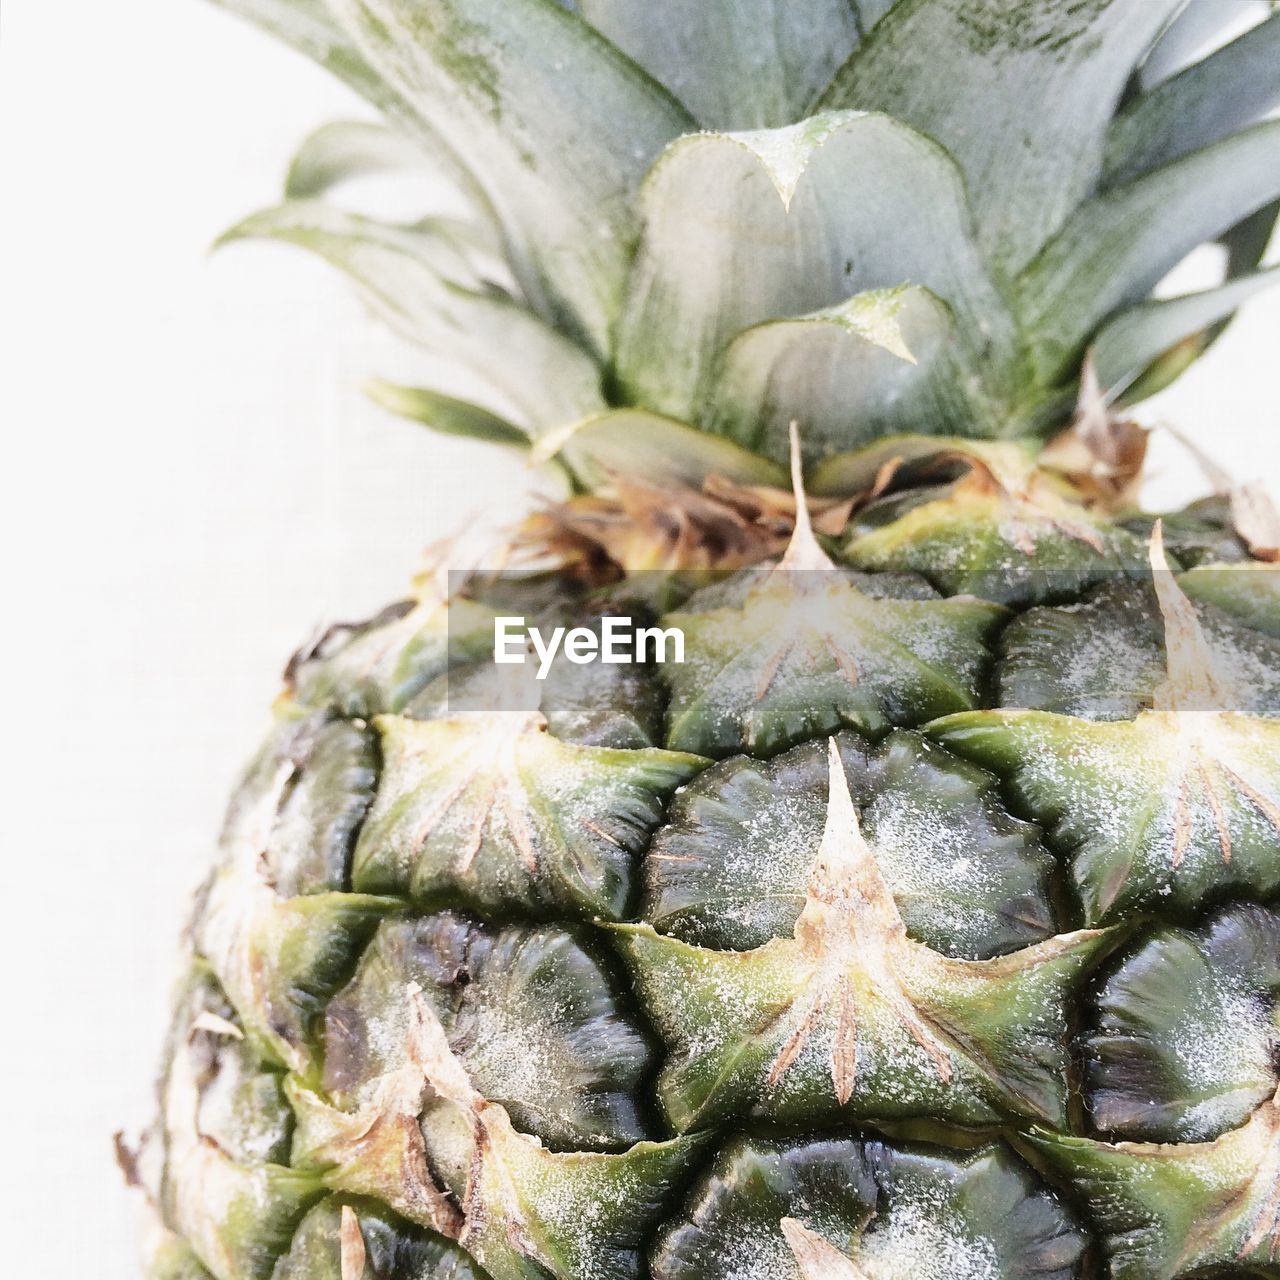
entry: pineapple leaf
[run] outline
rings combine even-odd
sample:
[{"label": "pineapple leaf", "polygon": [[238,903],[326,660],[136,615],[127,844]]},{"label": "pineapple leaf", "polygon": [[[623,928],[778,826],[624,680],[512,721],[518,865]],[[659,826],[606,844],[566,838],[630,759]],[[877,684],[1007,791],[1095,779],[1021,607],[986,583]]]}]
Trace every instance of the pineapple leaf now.
[{"label": "pineapple leaf", "polygon": [[659,158],[641,191],[645,231],[618,331],[617,369],[626,394],[660,412],[687,419],[709,397],[722,352],[734,335],[755,324],[823,311],[865,290],[893,288],[906,282],[929,289],[953,309],[959,338],[983,354],[995,382],[1007,376],[1014,357],[1014,335],[1008,310],[989,279],[973,238],[960,175],[943,151],[911,129],[885,116],[834,111],[788,128],[732,135],[703,134],[680,139]]},{"label": "pineapple leaf", "polygon": [[1207,48],[1221,43],[1221,34],[1245,6],[1225,5],[1219,0],[1187,0],[1186,5],[1161,34],[1138,69],[1138,83],[1143,90],[1149,90],[1176,74],[1205,53]]},{"label": "pineapple leaf", "polygon": [[[380,110],[404,134],[414,139],[402,144],[404,150],[416,152],[419,160],[447,177],[468,200],[475,214],[491,221],[492,213],[486,194],[462,157],[379,75],[335,21],[326,0],[212,0],[221,7],[246,18],[325,68]],[[335,163],[348,164],[354,159],[353,147],[368,154],[372,139],[366,134],[361,140],[357,132],[377,129],[376,125],[340,122],[334,126],[322,127],[303,144],[302,166],[298,172],[304,188],[330,170]],[[373,154],[388,154],[384,146],[374,143]]]},{"label": "pineapple leaf", "polygon": [[530,442],[529,433],[484,408],[426,388],[402,386],[376,379],[367,388],[370,397],[389,412],[421,423],[441,433],[526,449]]},{"label": "pineapple leaf", "polygon": [[425,154],[406,136],[376,121],[332,121],[322,126],[307,137],[295,152],[286,175],[284,193],[287,200],[304,200],[322,197],[335,186],[363,176],[406,168],[425,159]]},{"label": "pineapple leaf", "polygon": [[[318,201],[291,202],[249,217],[224,235],[222,242],[254,238],[280,239],[316,253],[351,277],[377,312],[407,338],[468,365],[521,411],[530,428],[557,425],[602,407],[599,370],[581,350],[502,291],[487,283],[477,272],[470,245],[458,240],[452,223],[429,221],[413,227],[390,226]],[[495,349],[503,352],[503,360],[493,360]]]},{"label": "pineapple leaf", "polygon": [[1280,13],[1276,13],[1220,49],[1134,100],[1113,123],[1108,137],[1105,164],[1105,183],[1111,185],[1122,183],[1219,140],[1259,120],[1280,103]]},{"label": "pineapple leaf", "polygon": [[[862,496],[871,491],[883,469],[889,466],[895,475],[904,468],[912,468],[917,464],[927,464],[922,479],[951,456],[961,459],[977,448],[971,439],[913,433],[888,435],[858,449],[836,454],[820,462],[806,479],[806,489],[813,494],[835,496]],[[1008,442],[1021,450],[1025,447],[1017,442]]]},{"label": "pineapple leaf", "polygon": [[1119,395],[1138,384],[1152,363],[1183,343],[1199,352],[1210,339],[1213,329],[1231,316],[1244,303],[1262,291],[1280,283],[1280,266],[1240,276],[1216,287],[1193,294],[1143,303],[1111,318],[1094,340],[1093,348],[1100,385],[1111,395]]},{"label": "pineapple leaf", "polygon": [[603,356],[624,286],[627,266],[638,229],[633,208],[633,196],[652,159],[674,137],[692,127],[692,121],[673,99],[578,17],[551,0],[332,0],[332,7],[377,70],[432,128],[454,145],[481,176],[502,227],[516,278],[537,312]]},{"label": "pineapple leaf", "polygon": [[949,309],[925,290],[905,287],[858,294],[843,304],[793,319],[767,322],[741,332],[729,343],[697,419],[770,458],[784,454],[789,423],[797,421],[806,453],[811,457],[912,428],[919,431],[988,433],[1001,419],[970,401],[967,390],[981,375],[964,343],[959,340]]},{"label": "pineapple leaf", "polygon": [[865,38],[898,0],[851,0],[861,35]]},{"label": "pineapple leaf", "polygon": [[582,483],[592,489],[606,485],[613,479],[636,478],[660,487],[689,486],[697,489],[712,474],[741,484],[786,485],[785,471],[777,464],[729,440],[714,436],[681,422],[637,410],[616,410],[575,423],[562,437],[547,436],[544,445],[558,444],[561,455]]},{"label": "pineapple leaf", "polygon": [[1024,274],[1021,293],[1025,301],[1024,323],[1032,342],[1040,381],[1050,385],[1070,375],[1090,333],[1117,308],[1140,302],[1172,267],[1195,247],[1226,232],[1244,216],[1280,197],[1280,120],[1256,125],[1085,203]]},{"label": "pineapple leaf", "polygon": [[985,251],[1010,276],[1023,267],[1093,189],[1100,174],[1107,129],[1133,68],[1183,0],[1092,0],[1071,4],[1050,0],[898,0],[836,76],[819,104],[824,107],[883,111],[930,136],[951,152],[963,171]]},{"label": "pineapple leaf", "polygon": [[641,6],[626,0],[579,0],[578,9],[591,23],[679,98],[703,127],[720,130],[773,128],[789,124],[805,115],[808,106],[852,50],[859,34],[850,0],[808,0],[803,5],[783,0],[658,0]]}]

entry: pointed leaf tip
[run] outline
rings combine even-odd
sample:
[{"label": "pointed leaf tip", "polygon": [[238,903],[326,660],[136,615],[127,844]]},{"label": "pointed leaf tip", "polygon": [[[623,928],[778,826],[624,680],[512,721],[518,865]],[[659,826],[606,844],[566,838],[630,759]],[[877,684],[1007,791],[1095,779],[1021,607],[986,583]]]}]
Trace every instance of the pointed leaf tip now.
[{"label": "pointed leaf tip", "polygon": [[828,741],[829,782],[827,811],[819,856],[820,860],[829,864],[833,853],[841,855],[852,849],[860,853],[865,852],[865,845],[836,739],[832,736]]},{"label": "pointed leaf tip", "polygon": [[781,1231],[790,1248],[803,1280],[867,1280],[866,1274],[853,1262],[822,1237],[792,1217],[783,1217],[780,1222]]},{"label": "pointed leaf tip", "polygon": [[341,1280],[363,1280],[366,1258],[366,1249],[358,1218],[350,1205],[343,1205],[341,1213],[340,1238],[340,1264]]},{"label": "pointed leaf tip", "polygon": [[820,545],[813,530],[803,480],[803,467],[798,425],[793,419],[789,426],[790,471],[796,509],[794,527],[788,547],[777,567],[781,571],[833,571],[836,567]]},{"label": "pointed leaf tip", "polygon": [[1168,678],[1154,693],[1156,709],[1165,711],[1228,710],[1227,694],[1214,671],[1214,656],[1208,645],[1194,607],[1179,585],[1171,569],[1164,550],[1163,522],[1158,520],[1153,527],[1149,550],[1149,558],[1155,591],[1164,622]]}]

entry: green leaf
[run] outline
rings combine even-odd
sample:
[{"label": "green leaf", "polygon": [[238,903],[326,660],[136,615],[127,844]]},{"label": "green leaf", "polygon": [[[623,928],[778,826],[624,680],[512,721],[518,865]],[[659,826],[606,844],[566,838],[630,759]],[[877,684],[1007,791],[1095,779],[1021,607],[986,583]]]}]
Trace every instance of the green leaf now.
[{"label": "green leaf", "polygon": [[384,753],[383,781],[354,853],[353,882],[357,888],[410,895],[416,900],[460,900],[486,912],[571,913],[616,918],[626,909],[634,857],[661,818],[665,797],[703,765],[697,757],[654,749],[620,750],[562,743],[543,732],[536,717],[510,711],[422,722],[384,716],[377,721]]},{"label": "green leaf", "polygon": [[1254,296],[1280,282],[1280,267],[1274,267],[1240,277],[1208,290],[1169,299],[1147,302],[1118,314],[1105,325],[1092,344],[1100,383],[1108,392],[1121,392],[1135,385],[1153,361],[1180,344],[1192,341],[1199,352],[1212,330]]},{"label": "green leaf", "polygon": [[1002,418],[970,398],[981,373],[957,333],[948,308],[923,289],[903,288],[862,293],[837,306],[796,319],[768,322],[739,333],[726,348],[716,380],[697,416],[710,429],[732,437],[763,454],[779,458],[787,453],[789,423],[798,422],[804,454],[814,457],[908,429],[946,433],[968,430],[975,436],[989,432]]},{"label": "green leaf", "polygon": [[268,237],[289,242],[319,255],[351,277],[380,316],[410,339],[468,365],[522,412],[532,427],[560,424],[600,408],[599,371],[587,355],[507,295],[479,278],[465,246],[459,246],[450,224],[424,223],[414,227],[390,226],[318,201],[293,202],[256,213],[225,234],[223,241]]},{"label": "green leaf", "polygon": [[1209,1140],[1246,1122],[1256,1107],[1277,1092],[1276,1052],[1280,1045],[1280,914],[1252,904],[1238,904],[1216,913],[1192,931],[1165,927],[1152,933],[1104,984],[1097,995],[1086,1047],[1085,1091],[1093,1123],[1101,1131],[1128,1139],[1173,1142]]},{"label": "green leaf", "polygon": [[1026,301],[1024,323],[1032,340],[1037,371],[1043,383],[1050,384],[1069,375],[1091,333],[1105,318],[1123,306],[1141,301],[1170,269],[1195,247],[1224,233],[1246,215],[1280,196],[1280,124],[1279,120],[1254,126],[1085,203],[1025,273],[1020,290]]},{"label": "green leaf", "polygon": [[[748,1275],[784,1279],[925,1275],[982,1276],[989,1280],[1069,1280],[1075,1273],[1086,1239],[1057,1201],[1004,1146],[989,1145],[965,1154],[924,1146],[902,1151],[888,1144],[843,1137],[783,1142],[735,1137],[695,1186],[686,1210],[659,1236],[653,1272],[667,1280],[740,1280]],[[847,1271],[802,1268],[782,1227],[784,1219],[824,1241],[835,1257],[851,1259]]]},{"label": "green leaf", "polygon": [[623,0],[579,0],[579,10],[594,26],[668,88],[705,128],[725,130],[780,127],[797,121],[855,46],[858,30],[850,0],[809,0],[801,5],[782,0],[659,0],[642,6]]},{"label": "green leaf", "polygon": [[1105,1248],[1113,1280],[1166,1280],[1223,1268],[1273,1277],[1276,1263],[1270,1252],[1277,1239],[1276,1205],[1280,1197],[1278,1154],[1280,1150],[1280,1113],[1270,1100],[1257,1108],[1246,1124],[1208,1143],[1171,1144],[1125,1143],[1114,1145],[1035,1130],[1027,1140],[1039,1157],[1076,1186],[1105,1237]]},{"label": "green leaf", "polygon": [[336,0],[332,6],[379,72],[417,113],[461,152],[480,177],[502,226],[516,278],[537,313],[583,342],[598,357],[605,353],[637,232],[634,193],[660,148],[693,124],[674,100],[578,17],[549,0]]},{"label": "green leaf", "polygon": [[931,290],[953,309],[959,338],[987,363],[989,381],[998,386],[1010,375],[1014,338],[1008,311],[990,281],[975,244],[959,173],[943,151],[911,129],[885,116],[830,111],[789,128],[740,134],[706,134],[683,138],[667,149],[646,180],[640,196],[646,227],[618,331],[617,367],[626,395],[658,411],[686,420],[714,396],[714,379],[721,354],[735,334],[762,322],[809,315],[844,302],[857,292],[914,284]]},{"label": "green leaf", "polygon": [[438,432],[524,449],[530,445],[529,434],[502,418],[481,407],[426,388],[402,386],[376,379],[366,387],[370,397],[389,412],[421,423]]},{"label": "green leaf", "polygon": [[1160,35],[1138,70],[1139,83],[1144,90],[1149,90],[1183,69],[1194,60],[1204,55],[1206,49],[1221,43],[1220,34],[1240,13],[1236,5],[1223,5],[1220,0],[1187,0],[1186,5]]},{"label": "green leaf", "polygon": [[1275,14],[1231,42],[1134,100],[1114,121],[1108,138],[1104,179],[1107,185],[1122,183],[1215,142],[1259,120],[1280,103],[1280,14]]},{"label": "green leaf", "polygon": [[1093,188],[1101,170],[1106,131],[1135,64],[1183,0],[1090,0],[1072,5],[1050,0],[898,0],[837,75],[820,105],[882,111],[934,138],[954,156],[963,171],[984,250],[1010,275],[1026,264]]},{"label": "green leaf", "polygon": [[477,214],[485,215],[489,205],[472,178],[439,138],[427,138],[419,127],[411,134],[367,120],[335,120],[311,133],[294,154],[284,179],[284,195],[290,200],[313,200],[345,182],[369,175],[407,169],[423,169],[440,173],[451,179],[470,200]]},{"label": "green leaf", "polygon": [[[812,494],[835,496],[863,495],[872,488],[881,469],[892,463],[896,473],[917,463],[933,463],[935,468],[951,454],[962,458],[976,447],[970,438],[904,433],[884,437],[855,450],[834,455],[820,462],[806,478],[806,490]],[[1034,450],[1016,441],[1009,443],[1031,457]],[[921,483],[928,478],[927,472],[921,477]]]},{"label": "green leaf", "polygon": [[[580,481],[590,489],[600,488],[616,477],[636,479],[662,487],[685,486],[699,489],[709,476],[715,475],[741,484],[786,485],[786,473],[779,465],[728,440],[710,435],[684,423],[639,410],[618,410],[585,419],[563,435],[559,451]],[[543,441],[547,447],[558,442],[554,434]]]},{"label": "green leaf", "polygon": [[318,198],[342,183],[371,174],[400,170],[426,161],[426,154],[402,133],[372,121],[335,121],[322,126],[307,137],[295,153],[286,176],[285,197],[290,200]]},{"label": "green leaf", "polygon": [[[325,0],[213,0],[219,6],[244,17],[324,67],[384,113],[399,129],[415,138],[416,147],[406,141],[401,146],[416,153],[447,177],[469,201],[475,215],[491,221],[493,214],[487,198],[465,161],[372,67],[334,19]],[[304,143],[301,175],[304,188],[309,177],[317,179],[335,163],[351,163],[356,136],[348,130],[378,126],[325,126]],[[358,146],[368,154],[368,135]],[[343,132],[330,134],[330,127]]]},{"label": "green leaf", "polygon": [[864,38],[894,5],[898,0],[851,0],[861,34]]},{"label": "green leaf", "polygon": [[336,121],[321,127],[306,138],[293,157],[285,181],[285,197],[290,200],[315,199],[342,183],[373,174],[414,169],[440,175],[452,182],[469,203],[471,213],[492,231],[492,211],[480,186],[451,149],[438,137],[417,124],[411,132],[368,121]]}]

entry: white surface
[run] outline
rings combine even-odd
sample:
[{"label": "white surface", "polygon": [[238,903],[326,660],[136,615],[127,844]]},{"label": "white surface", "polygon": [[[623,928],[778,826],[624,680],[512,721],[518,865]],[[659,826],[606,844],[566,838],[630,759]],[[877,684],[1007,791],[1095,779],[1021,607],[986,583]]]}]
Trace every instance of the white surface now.
[{"label": "white surface", "polygon": [[[404,356],[377,335],[337,278],[298,253],[247,247],[208,259],[205,247],[238,216],[273,199],[292,146],[315,124],[358,108],[327,76],[199,0],[135,0],[127,5],[4,0],[0,42],[0,422],[4,429],[5,675],[7,709],[6,890],[0,966],[7,988],[0,1076],[6,1150],[0,1169],[7,1274],[119,1280],[135,1276],[132,1208],[110,1159],[110,1131],[144,1122],[186,895],[204,869],[229,783],[262,730],[284,658],[318,620],[368,612],[399,593],[424,545],[484,511],[497,522],[516,512],[527,474],[516,460],[482,447],[439,440],[370,408],[357,389],[369,371],[396,372]],[[1267,298],[1149,415],[1178,422],[1238,474],[1279,476],[1280,298]],[[1161,445],[1155,484],[1165,502],[1195,494],[1201,484],[1184,457]]]}]

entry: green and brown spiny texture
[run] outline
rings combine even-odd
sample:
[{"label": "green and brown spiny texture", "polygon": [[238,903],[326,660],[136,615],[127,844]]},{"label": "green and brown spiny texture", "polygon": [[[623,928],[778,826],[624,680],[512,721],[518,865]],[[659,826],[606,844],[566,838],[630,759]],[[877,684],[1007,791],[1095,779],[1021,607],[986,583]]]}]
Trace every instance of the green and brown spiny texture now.
[{"label": "green and brown spiny texture", "polygon": [[[542,566],[521,576],[476,574],[450,598],[431,582],[366,624],[334,628],[290,663],[271,734],[232,800],[218,862],[196,905],[154,1127],[131,1165],[154,1211],[149,1280],[1163,1280],[1205,1272],[1280,1277],[1280,596],[1275,517],[1246,489],[1167,517],[1161,527],[1131,505],[1146,440],[1118,409],[1168,384],[1275,273],[1261,266],[1280,179],[1280,15],[1223,43],[1224,0],[223,0],[343,76],[387,118],[321,129],[291,166],[285,202],[231,233],[293,240],[333,261],[408,338],[467,367],[489,390],[473,404],[429,388],[377,387],[384,404],[438,428],[524,448],[565,476],[568,500],[533,517],[519,542]],[[534,704],[498,710],[490,651],[497,614],[598,627],[611,614],[682,629],[685,663],[580,666],[557,659]],[[430,170],[469,212],[394,226],[350,211],[347,181],[390,166]],[[1222,284],[1186,298],[1150,298],[1169,268],[1207,241],[1223,246]]]}]

